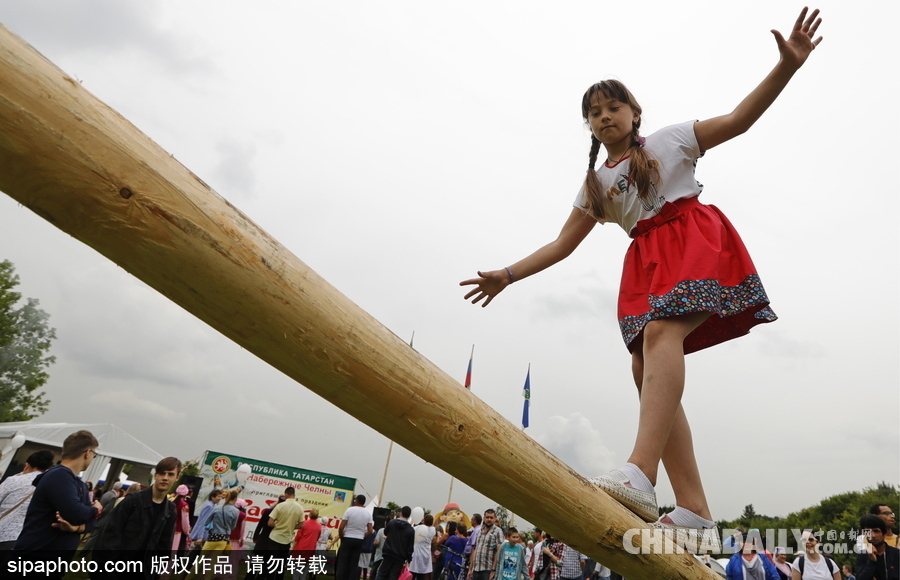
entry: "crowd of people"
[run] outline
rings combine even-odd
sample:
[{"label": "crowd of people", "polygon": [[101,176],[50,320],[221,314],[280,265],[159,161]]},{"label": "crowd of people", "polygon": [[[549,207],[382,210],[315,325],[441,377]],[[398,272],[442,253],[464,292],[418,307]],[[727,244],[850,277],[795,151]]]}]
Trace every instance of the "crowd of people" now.
[{"label": "crowd of people", "polygon": [[728,561],[725,571],[727,580],[860,580],[881,579],[888,580],[900,578],[900,552],[897,548],[898,535],[894,533],[895,516],[889,505],[877,503],[871,506],[869,512],[860,519],[860,534],[854,550],[858,554],[855,566],[845,565],[840,566],[821,549],[819,537],[811,530],[806,530],[801,533],[799,550],[789,563],[787,550],[783,547],[776,547],[773,553],[768,552],[752,536],[739,528],[732,537],[724,542],[725,547],[734,553]]},{"label": "crowd of people", "polygon": [[[177,555],[216,557],[227,553],[234,565],[225,576],[237,579],[241,561],[248,561],[251,547],[246,545],[247,504],[239,489],[213,489],[192,522],[189,489],[180,480],[182,465],[177,458],[167,457],[157,462],[150,485],[114,485],[105,494],[93,489],[79,478],[95,458],[99,442],[89,431],[77,431],[65,439],[57,466],[49,449],[30,454],[21,473],[0,483],[0,546],[24,561],[56,560],[71,561],[80,545],[82,554],[100,563],[141,560],[147,563],[152,556]],[[316,509],[306,510],[292,487],[287,487],[274,505],[263,510],[252,538],[252,554],[266,562],[309,560],[337,549],[334,559],[334,580],[614,580],[622,577],[545,532],[535,528],[522,535],[515,527],[502,528],[493,509],[467,517],[439,517],[405,506],[386,516],[383,509],[374,517],[364,495],[355,496],[334,534]],[[770,553],[740,531],[723,543],[734,552],[725,569],[727,580],[900,580],[900,562],[894,513],[887,504],[875,504],[861,520],[856,566],[841,568],[818,547],[820,538],[808,531],[801,536],[802,548],[789,564],[787,552],[781,547]],[[311,567],[268,566],[246,572],[250,580],[283,580],[287,572],[296,580],[306,580],[312,572]],[[135,575],[101,566],[91,578],[123,578]],[[43,571],[40,578],[61,578],[65,570]],[[458,505],[449,503],[441,513],[462,515]],[[155,574],[149,565],[136,577],[149,578]],[[189,573],[188,580],[205,574]]]}]

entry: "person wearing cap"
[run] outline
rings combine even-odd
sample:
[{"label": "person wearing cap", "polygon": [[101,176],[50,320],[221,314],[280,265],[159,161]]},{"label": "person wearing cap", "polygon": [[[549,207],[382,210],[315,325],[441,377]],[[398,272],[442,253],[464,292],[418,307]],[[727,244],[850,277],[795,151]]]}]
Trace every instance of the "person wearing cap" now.
[{"label": "person wearing cap", "polygon": [[790,580],[792,577],[791,567],[787,560],[787,553],[786,548],[779,546],[775,548],[773,562],[781,580]]},{"label": "person wearing cap", "polygon": [[172,549],[173,553],[180,555],[185,551],[184,540],[190,534],[191,528],[189,521],[189,516],[190,508],[188,503],[185,498],[190,495],[190,490],[186,485],[182,484],[176,488],[176,494],[172,502],[176,509],[176,518]]},{"label": "person wearing cap", "polygon": [[[169,490],[179,477],[182,465],[176,457],[166,457],[156,464],[152,486],[135,493],[126,495],[109,516],[104,528],[100,531],[93,549],[94,560],[99,563],[98,569],[104,571],[107,567],[102,563],[108,561],[132,561],[138,557],[144,562],[145,570],[150,570],[150,561],[153,556],[169,555],[172,547],[176,522],[176,507],[167,497]],[[117,576],[103,573],[90,576],[110,578]]]}]

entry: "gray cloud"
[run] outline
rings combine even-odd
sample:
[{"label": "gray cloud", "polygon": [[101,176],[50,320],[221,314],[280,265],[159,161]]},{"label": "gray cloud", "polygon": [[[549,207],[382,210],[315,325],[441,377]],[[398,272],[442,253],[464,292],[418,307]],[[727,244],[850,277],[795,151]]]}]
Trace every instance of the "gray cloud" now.
[{"label": "gray cloud", "polygon": [[217,191],[228,199],[246,199],[256,197],[254,191],[256,183],[256,176],[253,167],[253,162],[257,152],[255,144],[230,140],[220,140],[216,146],[216,152],[219,157],[219,162],[213,170],[213,178],[210,182],[219,186],[213,186]]},{"label": "gray cloud", "polygon": [[139,2],[123,2],[115,0],[86,0],[75,2],[58,0],[37,2],[9,2],[0,6],[0,21],[38,50],[53,60],[66,56],[85,54],[106,56],[131,52],[145,56],[163,66],[168,74],[195,74],[211,68],[213,63],[206,58],[192,54],[191,44],[187,37],[179,36],[160,27],[162,3],[156,0],[146,0]]},{"label": "gray cloud", "polygon": [[159,421],[175,423],[184,421],[187,415],[183,412],[174,410],[156,401],[140,397],[129,390],[114,389],[94,394],[89,398],[89,402],[102,406],[114,412],[124,412],[154,421]]},{"label": "gray cloud", "polygon": [[571,413],[568,417],[556,416],[550,417],[547,423],[547,431],[537,438],[540,443],[575,470],[585,476],[589,477],[605,473],[616,467],[613,453],[606,446],[599,431],[594,428],[589,419],[580,413]]}]

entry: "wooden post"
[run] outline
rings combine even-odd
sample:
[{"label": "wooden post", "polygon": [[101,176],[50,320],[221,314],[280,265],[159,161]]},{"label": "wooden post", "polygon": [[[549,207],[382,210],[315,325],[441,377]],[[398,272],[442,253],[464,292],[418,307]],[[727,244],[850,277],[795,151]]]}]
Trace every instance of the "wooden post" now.
[{"label": "wooden post", "polygon": [[628,554],[623,549],[623,536],[631,529],[647,527],[640,520],[565,465],[335,289],[145,135],[0,24],[0,189],[45,219],[107,257],[243,347],[361,421],[494,500],[631,579],[716,579],[715,575],[690,555]]}]

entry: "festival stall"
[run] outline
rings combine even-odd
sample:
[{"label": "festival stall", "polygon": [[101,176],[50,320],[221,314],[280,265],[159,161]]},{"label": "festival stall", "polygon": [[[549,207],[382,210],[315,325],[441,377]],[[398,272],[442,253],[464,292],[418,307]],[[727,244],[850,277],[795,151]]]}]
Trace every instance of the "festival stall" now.
[{"label": "festival stall", "polygon": [[212,489],[221,489],[227,492],[236,488],[241,490],[240,497],[247,502],[246,534],[245,540],[250,541],[263,510],[276,504],[286,487],[295,487],[296,498],[303,504],[306,511],[316,508],[326,520],[329,528],[337,529],[344,512],[352,505],[352,499],[357,479],[246,458],[215,451],[206,451],[199,464],[202,483],[196,494],[195,515],[199,512]]},{"label": "festival stall", "polygon": [[0,423],[0,479],[20,472],[30,454],[43,449],[52,450],[58,461],[63,442],[69,435],[80,430],[90,431],[97,439],[100,444],[95,458],[91,465],[81,476],[84,481],[98,482],[108,467],[108,471],[105,477],[106,482],[116,482],[125,465],[132,465],[128,475],[129,479],[145,483],[149,481],[152,469],[163,456],[114,424],[95,424],[16,422]]}]

